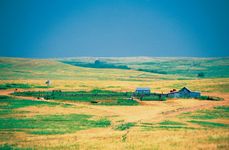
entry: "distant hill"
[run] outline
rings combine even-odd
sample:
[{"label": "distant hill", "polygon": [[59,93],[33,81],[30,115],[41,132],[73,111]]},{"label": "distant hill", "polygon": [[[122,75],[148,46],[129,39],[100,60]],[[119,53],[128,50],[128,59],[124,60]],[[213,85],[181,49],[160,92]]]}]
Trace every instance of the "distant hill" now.
[{"label": "distant hill", "polygon": [[[229,57],[213,58],[209,58],[175,57],[98,57],[80,57],[76,58],[70,58],[56,59],[59,61],[76,66],[79,66],[95,68],[92,64],[97,60],[104,62],[113,66],[126,66],[121,69],[129,69],[159,74],[163,75],[167,74],[168,75],[176,75],[189,77],[196,78],[225,78],[229,77]],[[95,67],[98,68],[100,67]]]},{"label": "distant hill", "polygon": [[61,61],[61,62],[72,65],[77,66],[91,68],[102,68],[117,69],[129,69],[131,68],[127,68],[129,67],[125,65],[120,65],[111,63],[103,62],[105,61],[96,60],[93,62],[92,63],[88,62],[84,62],[70,61],[65,60]]},{"label": "distant hill", "polygon": [[114,69],[110,69],[90,68],[80,67],[63,63],[59,60],[53,59],[34,59],[16,58],[12,58],[0,57],[0,80],[23,79],[48,79],[52,80],[55,79],[66,80],[70,79],[79,80],[106,80],[129,81],[146,81],[159,80],[182,79],[190,79],[184,76],[166,75],[162,75],[155,73],[151,73],[139,71],[132,70]]},{"label": "distant hill", "polygon": [[[155,58],[149,57],[132,57],[108,58],[104,57],[100,58],[88,57],[71,58],[51,59],[34,59],[16,58],[12,58],[0,57],[0,80],[15,79],[61,79],[68,80],[66,79],[83,80],[109,80],[132,81],[138,81],[167,80],[176,79],[180,80],[185,79],[210,78],[229,78],[229,58],[169,58],[159,57]],[[99,63],[95,64],[96,59],[100,61]]]}]

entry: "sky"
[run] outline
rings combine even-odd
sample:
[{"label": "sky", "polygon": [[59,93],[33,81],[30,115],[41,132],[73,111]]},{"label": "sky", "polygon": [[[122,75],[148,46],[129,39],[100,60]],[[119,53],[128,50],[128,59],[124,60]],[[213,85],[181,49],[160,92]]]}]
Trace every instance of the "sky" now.
[{"label": "sky", "polygon": [[155,57],[218,57],[229,56],[229,0],[0,0],[0,56],[11,57],[49,58],[64,57],[78,57],[83,56],[106,57],[150,56]]}]

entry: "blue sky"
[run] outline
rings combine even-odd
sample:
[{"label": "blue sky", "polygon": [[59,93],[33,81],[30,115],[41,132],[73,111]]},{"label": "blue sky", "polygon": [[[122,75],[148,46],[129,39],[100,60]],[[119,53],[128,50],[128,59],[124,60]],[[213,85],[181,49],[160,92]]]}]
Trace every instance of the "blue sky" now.
[{"label": "blue sky", "polygon": [[0,56],[41,58],[54,57],[103,56],[169,56],[208,57],[229,56],[229,0],[0,0]]}]

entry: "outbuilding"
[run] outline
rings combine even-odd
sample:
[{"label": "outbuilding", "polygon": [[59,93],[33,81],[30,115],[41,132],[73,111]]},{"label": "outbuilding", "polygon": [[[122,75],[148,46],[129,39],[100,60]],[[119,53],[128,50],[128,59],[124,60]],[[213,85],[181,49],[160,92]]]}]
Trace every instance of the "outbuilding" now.
[{"label": "outbuilding", "polygon": [[150,88],[146,87],[138,87],[137,89],[136,87],[135,94],[138,95],[149,95],[150,93]]},{"label": "outbuilding", "polygon": [[169,96],[167,97],[176,98],[197,98],[201,96],[200,92],[198,92],[194,91],[194,92],[185,87],[184,87],[178,91],[171,92],[167,94]]}]

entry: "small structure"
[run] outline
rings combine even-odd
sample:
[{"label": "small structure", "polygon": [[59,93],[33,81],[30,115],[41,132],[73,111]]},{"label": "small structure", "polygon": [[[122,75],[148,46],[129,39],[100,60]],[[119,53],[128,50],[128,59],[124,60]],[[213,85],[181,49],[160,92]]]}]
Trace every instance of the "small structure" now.
[{"label": "small structure", "polygon": [[185,87],[184,87],[178,91],[172,91],[166,95],[168,96],[166,97],[175,98],[197,98],[201,96],[200,92],[195,92],[197,91],[193,92],[187,88]]},{"label": "small structure", "polygon": [[52,81],[48,80],[44,83],[48,86],[52,85],[51,84],[51,82]]},{"label": "small structure", "polygon": [[138,87],[137,89],[136,87],[135,94],[138,95],[150,95],[150,88],[146,87]]}]

